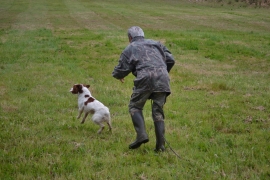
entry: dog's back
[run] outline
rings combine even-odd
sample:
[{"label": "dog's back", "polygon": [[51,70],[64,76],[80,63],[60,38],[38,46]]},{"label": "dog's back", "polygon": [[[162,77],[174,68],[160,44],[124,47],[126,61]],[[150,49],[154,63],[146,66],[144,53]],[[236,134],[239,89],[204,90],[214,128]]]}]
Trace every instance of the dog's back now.
[{"label": "dog's back", "polygon": [[86,112],[90,112],[92,114],[96,114],[100,116],[104,116],[109,117],[107,118],[101,118],[104,119],[108,119],[110,117],[109,114],[110,116],[109,108],[107,107],[102,103],[93,97],[92,96],[90,97],[85,98],[84,105],[84,111]]}]

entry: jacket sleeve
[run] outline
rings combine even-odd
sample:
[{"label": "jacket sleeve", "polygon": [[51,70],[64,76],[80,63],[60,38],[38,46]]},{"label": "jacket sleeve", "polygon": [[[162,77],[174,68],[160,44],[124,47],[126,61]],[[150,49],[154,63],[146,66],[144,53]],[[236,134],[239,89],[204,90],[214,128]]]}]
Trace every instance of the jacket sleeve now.
[{"label": "jacket sleeve", "polygon": [[167,67],[167,71],[170,72],[170,71],[174,65],[175,63],[174,57],[173,56],[169,50],[164,46],[163,45],[163,50],[165,54],[165,60]]},{"label": "jacket sleeve", "polygon": [[112,76],[117,79],[121,79],[128,75],[129,73],[133,71],[133,69],[134,69],[132,65],[128,63],[128,59],[126,55],[123,52],[120,57],[118,65],[115,67],[113,73],[112,71]]}]

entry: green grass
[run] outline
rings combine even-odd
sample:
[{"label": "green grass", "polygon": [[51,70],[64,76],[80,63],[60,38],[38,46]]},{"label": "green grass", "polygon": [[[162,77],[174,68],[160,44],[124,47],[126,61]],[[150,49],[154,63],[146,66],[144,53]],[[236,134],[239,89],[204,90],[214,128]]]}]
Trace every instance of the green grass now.
[{"label": "green grass", "polygon": [[[189,1],[162,0],[152,1],[140,1],[108,0],[104,1],[70,0],[38,0],[34,1],[26,0],[10,1],[0,0],[0,140],[0,179],[218,179],[270,179],[270,53],[270,16],[269,9],[244,6],[242,2],[224,6],[219,3],[193,3]],[[155,141],[154,126],[151,118],[150,101],[145,105],[144,114],[150,142],[135,150],[129,150],[127,145],[135,139],[135,133],[128,112],[129,98],[132,92],[133,78],[130,74],[123,84],[111,77],[111,73],[123,49],[128,45],[127,30],[131,25],[139,25],[144,29],[146,37],[161,41],[170,49],[176,59],[176,63],[170,74],[172,93],[165,106],[167,151],[159,154],[154,153]],[[83,126],[77,118],[77,98],[68,91],[74,83],[90,84],[92,95],[110,108],[113,122],[113,132],[109,133],[107,127],[101,135],[96,134],[98,127],[88,118]],[[179,159],[171,150],[169,144],[180,157]]]}]

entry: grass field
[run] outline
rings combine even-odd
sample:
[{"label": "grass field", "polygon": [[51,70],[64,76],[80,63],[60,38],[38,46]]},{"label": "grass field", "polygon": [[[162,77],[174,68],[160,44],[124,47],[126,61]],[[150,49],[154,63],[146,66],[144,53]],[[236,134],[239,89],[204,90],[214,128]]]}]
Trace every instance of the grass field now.
[{"label": "grass field", "polygon": [[[236,180],[240,179],[261,180],[270,179],[270,23],[270,12],[268,8],[256,8],[234,4],[228,5],[213,3],[170,0],[140,0],[136,1],[122,0],[0,0],[0,167],[0,179],[139,179],[143,180],[180,179],[223,179]],[[146,126],[151,141],[136,150],[129,150],[128,146],[136,137],[127,108],[133,85],[133,76],[129,75],[123,84],[111,77],[111,73],[122,51],[129,44],[126,34],[128,27],[138,25],[144,29],[146,37],[160,41],[168,47],[176,59],[176,63],[170,74],[172,93],[165,104],[167,150],[163,153],[156,154],[153,150],[155,146],[154,126],[151,118],[150,103],[146,104],[144,111]],[[68,91],[76,83],[90,84],[92,95],[110,108],[113,124],[113,133],[108,132],[108,127],[100,136],[96,133],[98,128],[89,117],[83,126],[77,118],[77,97]]]}]

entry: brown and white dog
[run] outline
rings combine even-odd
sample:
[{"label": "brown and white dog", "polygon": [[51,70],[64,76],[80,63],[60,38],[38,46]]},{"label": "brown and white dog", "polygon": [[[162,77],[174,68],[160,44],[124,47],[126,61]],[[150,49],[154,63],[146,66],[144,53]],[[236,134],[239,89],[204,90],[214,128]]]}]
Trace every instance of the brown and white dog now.
[{"label": "brown and white dog", "polygon": [[100,128],[97,133],[101,133],[104,128],[103,122],[106,122],[108,125],[110,130],[112,129],[111,122],[110,113],[108,108],[99,101],[94,98],[88,88],[90,87],[90,85],[76,84],[70,89],[70,92],[73,94],[78,94],[78,102],[79,114],[77,118],[78,119],[80,118],[82,113],[84,112],[85,114],[81,122],[82,124],[86,121],[85,120],[89,113],[93,114],[92,118],[93,122],[94,122],[100,126]]}]

